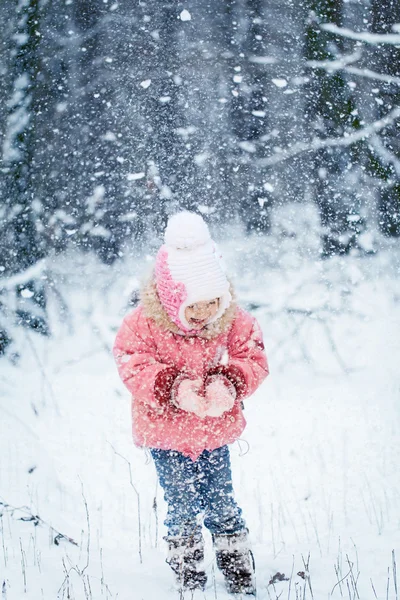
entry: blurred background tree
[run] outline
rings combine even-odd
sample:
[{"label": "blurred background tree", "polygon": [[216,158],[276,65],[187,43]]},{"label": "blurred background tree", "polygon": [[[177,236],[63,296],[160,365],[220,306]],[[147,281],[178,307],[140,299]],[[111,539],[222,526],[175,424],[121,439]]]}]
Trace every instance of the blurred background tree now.
[{"label": "blurred background tree", "polygon": [[[371,251],[365,232],[400,235],[400,101],[400,4],[389,0],[373,0],[363,3],[338,0],[189,0],[185,2],[86,0],[3,0],[0,16],[0,133],[1,143],[0,272],[3,288],[15,295],[14,314],[17,321],[48,334],[45,281],[41,261],[50,254],[74,247],[96,253],[104,263],[112,263],[134,243],[139,245],[160,232],[169,214],[180,208],[199,210],[222,224],[241,223],[245,232],[268,236],[273,208],[291,202],[314,202],[321,217],[321,256]],[[7,347],[7,333],[0,321],[0,349]]]}]

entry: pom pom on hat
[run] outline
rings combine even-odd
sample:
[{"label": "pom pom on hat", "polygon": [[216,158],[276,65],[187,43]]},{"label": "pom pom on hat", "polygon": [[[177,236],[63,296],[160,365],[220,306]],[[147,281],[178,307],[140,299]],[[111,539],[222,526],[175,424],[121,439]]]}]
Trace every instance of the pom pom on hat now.
[{"label": "pom pom on hat", "polygon": [[207,225],[200,215],[188,211],[184,211],[174,215],[169,219],[165,234],[165,243],[160,249],[156,257],[155,276],[157,290],[160,300],[171,319],[182,331],[190,331],[190,326],[185,317],[185,308],[196,302],[211,300],[219,298],[219,309],[210,322],[220,317],[229,305],[231,301],[230,287],[222,265],[217,247],[212,239]]},{"label": "pom pom on hat", "polygon": [[184,211],[174,215],[169,219],[164,238],[166,245],[178,249],[192,249],[205,244],[211,241],[211,236],[207,225],[200,215],[188,211]]}]

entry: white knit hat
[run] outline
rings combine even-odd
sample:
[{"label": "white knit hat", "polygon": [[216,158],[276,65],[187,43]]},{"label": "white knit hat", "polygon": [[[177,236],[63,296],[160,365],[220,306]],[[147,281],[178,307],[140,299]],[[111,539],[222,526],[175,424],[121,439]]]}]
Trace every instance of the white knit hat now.
[{"label": "white knit hat", "polygon": [[165,243],[160,249],[156,258],[155,276],[157,289],[160,300],[172,321],[184,331],[190,331],[191,328],[185,317],[185,309],[196,302],[211,300],[216,298],[220,299],[219,308],[216,314],[210,321],[214,321],[222,315],[231,302],[230,287],[222,266],[221,256],[215,243],[211,238],[208,227],[200,215],[185,211],[176,214],[170,218],[165,232]]}]

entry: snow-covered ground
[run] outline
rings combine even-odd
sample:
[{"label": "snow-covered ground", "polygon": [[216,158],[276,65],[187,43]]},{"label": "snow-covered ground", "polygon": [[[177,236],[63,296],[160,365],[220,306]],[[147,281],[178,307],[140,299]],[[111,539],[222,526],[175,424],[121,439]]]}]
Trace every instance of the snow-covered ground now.
[{"label": "snow-covered ground", "polygon": [[[400,574],[396,575],[396,560],[400,555],[400,306],[399,249],[386,242],[376,254],[318,261],[318,242],[312,215],[302,207],[302,236],[292,234],[286,216],[275,220],[271,238],[245,239],[234,235],[222,245],[241,303],[253,311],[263,329],[272,374],[246,407],[247,428],[242,440],[231,448],[236,493],[246,515],[253,542],[260,600],[291,599],[399,599]],[[60,297],[51,296],[53,337],[47,340],[27,331],[20,333],[22,359],[14,366],[4,359],[0,364],[0,501],[9,506],[0,506],[0,581],[4,600],[68,599],[171,600],[179,597],[165,559],[163,515],[165,507],[148,452],[132,447],[129,396],[119,379],[109,350],[126,308],[129,294],[143,274],[146,257],[129,258],[113,267],[104,267],[89,256],[77,254],[56,259],[48,266],[69,310],[60,313]],[[204,596],[207,600],[227,598],[220,575],[216,572],[209,537],[206,537],[209,585]],[[268,584],[278,571],[290,580]]]}]

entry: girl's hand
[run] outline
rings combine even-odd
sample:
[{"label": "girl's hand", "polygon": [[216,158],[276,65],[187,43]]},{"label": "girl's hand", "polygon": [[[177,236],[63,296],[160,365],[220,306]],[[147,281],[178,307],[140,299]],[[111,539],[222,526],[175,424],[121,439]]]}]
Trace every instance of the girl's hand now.
[{"label": "girl's hand", "polygon": [[194,380],[188,379],[184,379],[179,384],[172,398],[173,403],[180,409],[196,414],[199,418],[203,418],[205,415],[206,405],[206,401],[203,395],[200,394],[203,387],[203,379],[198,379]]},{"label": "girl's hand", "polygon": [[236,392],[232,383],[224,376],[215,375],[209,378],[205,391],[206,402],[208,406],[204,416],[215,417],[219,417],[225,412],[229,411],[233,407],[236,396]]}]

